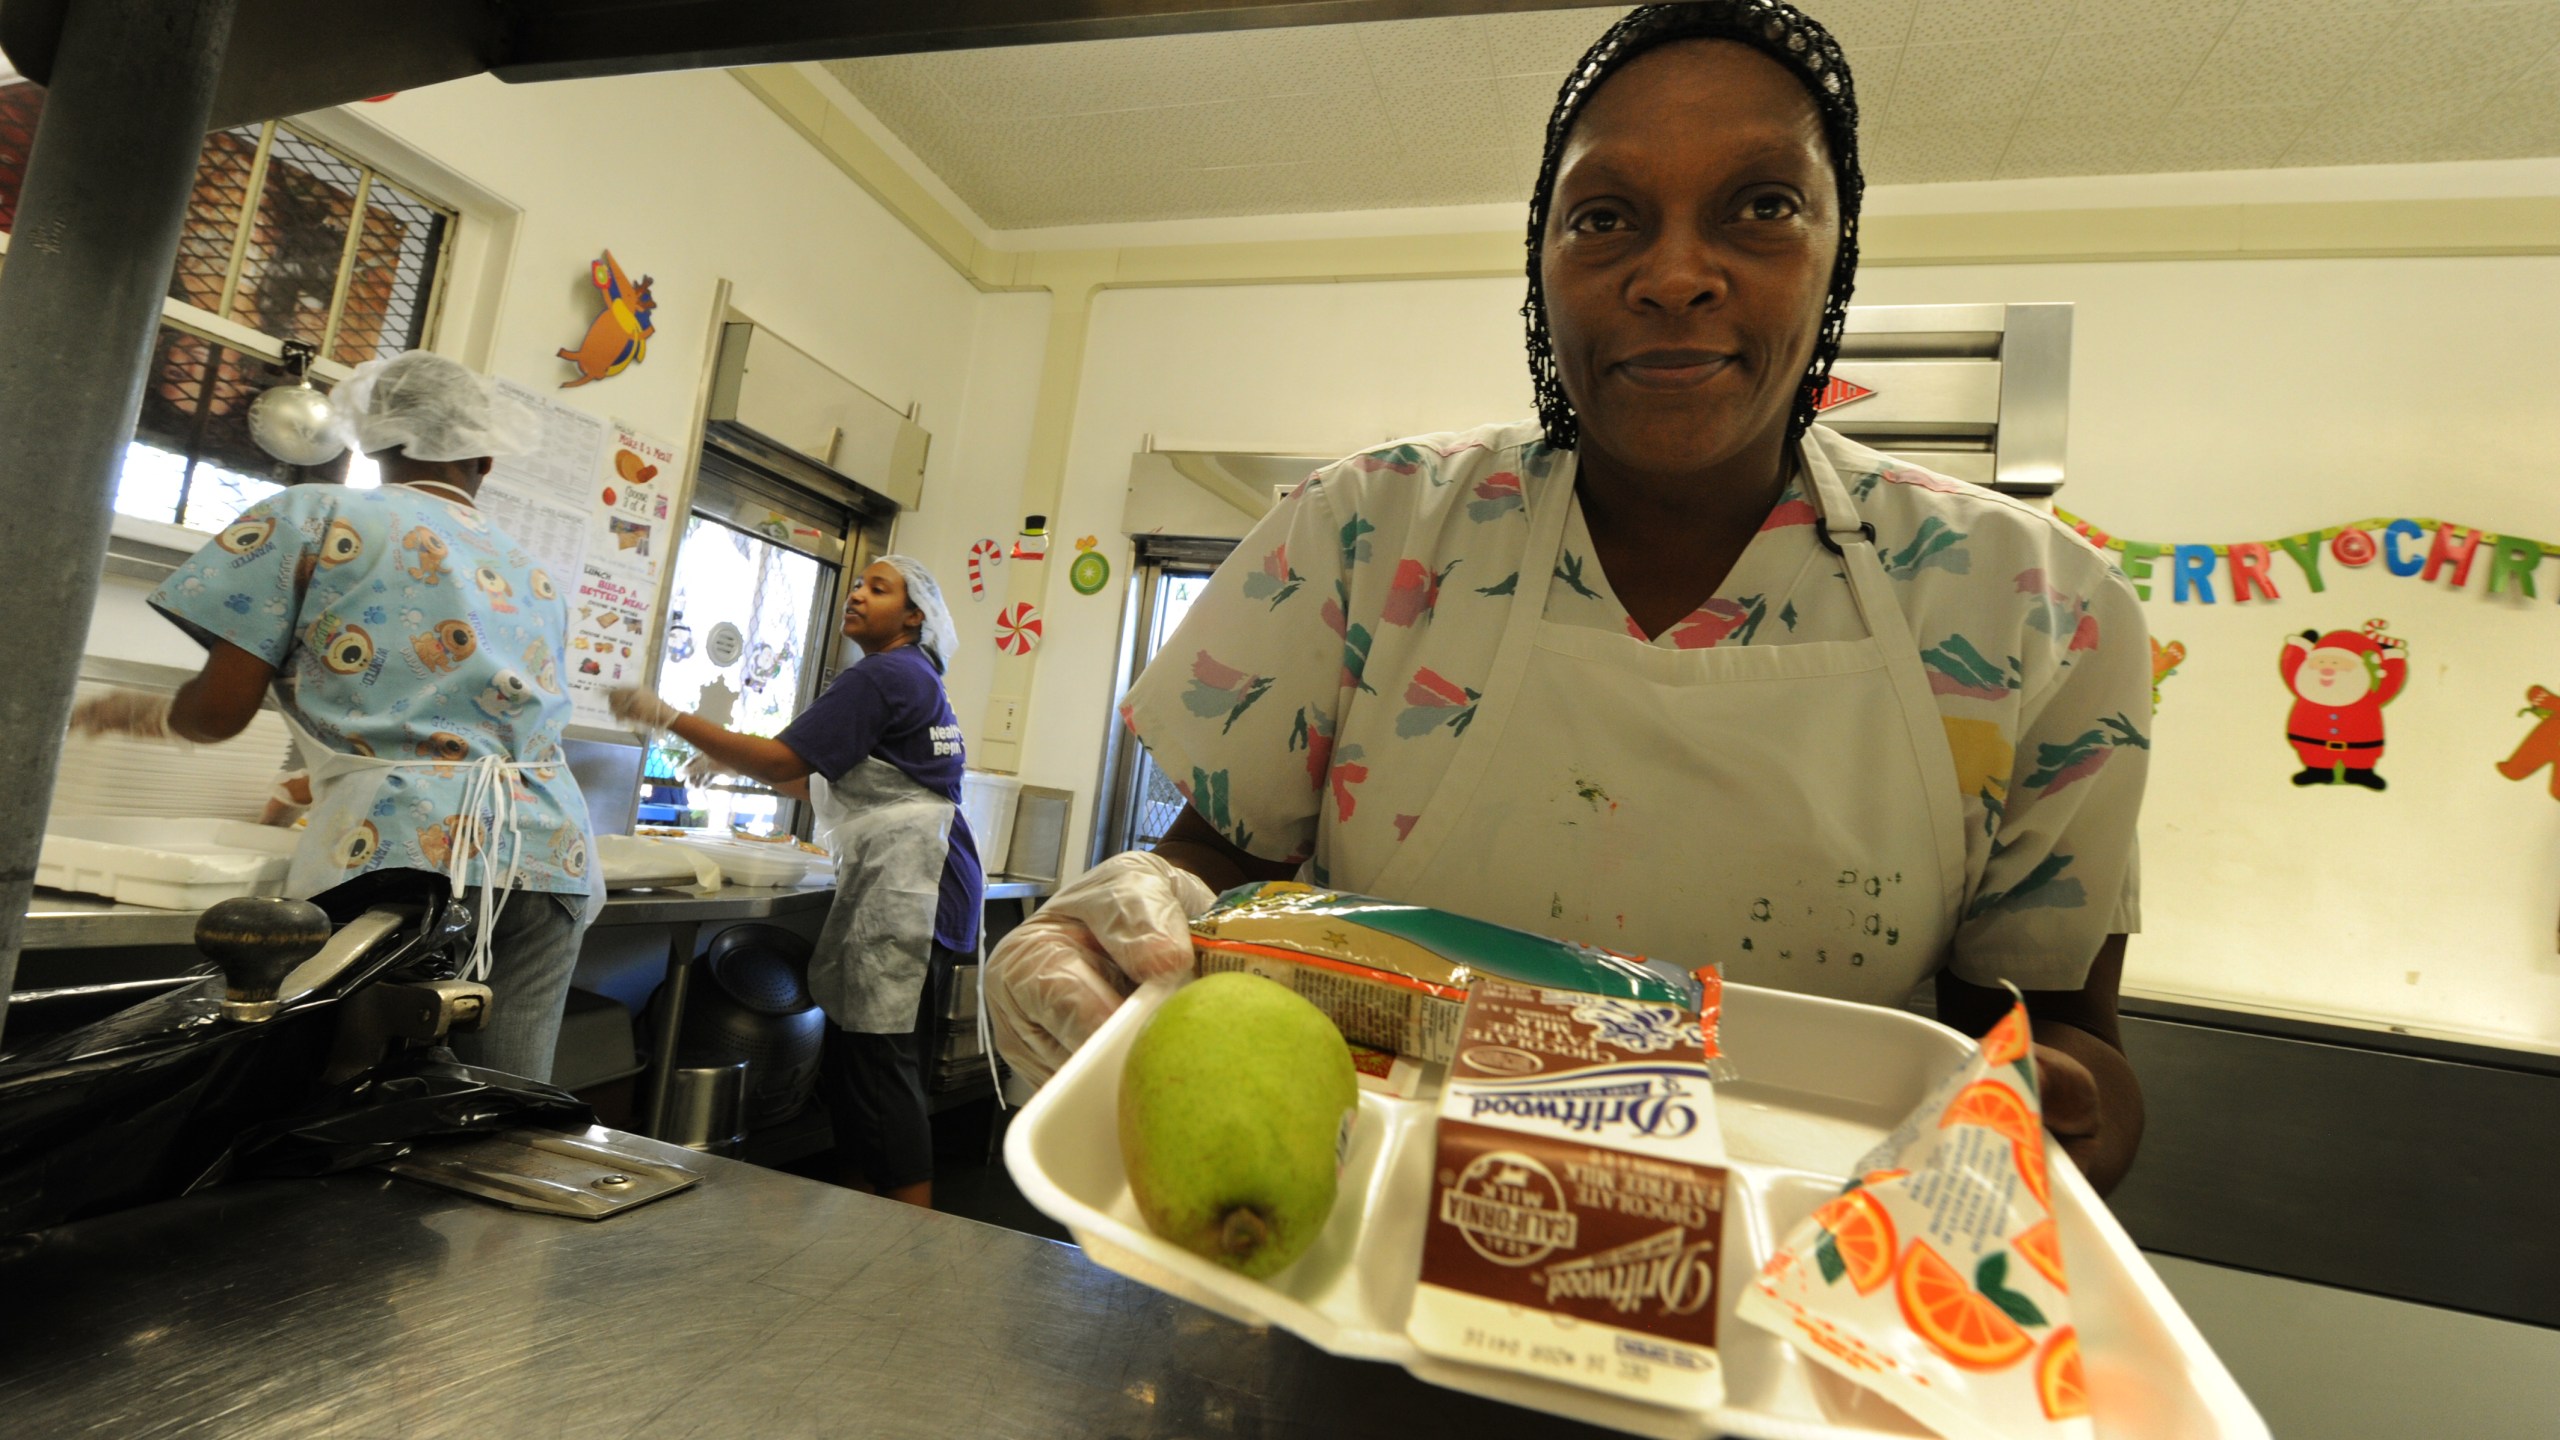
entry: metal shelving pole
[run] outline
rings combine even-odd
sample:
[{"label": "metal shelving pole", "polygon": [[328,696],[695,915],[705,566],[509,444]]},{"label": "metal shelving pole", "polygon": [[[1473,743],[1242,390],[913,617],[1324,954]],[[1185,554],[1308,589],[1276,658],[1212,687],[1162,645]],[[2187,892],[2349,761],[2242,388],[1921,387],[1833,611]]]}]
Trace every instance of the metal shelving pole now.
[{"label": "metal shelving pole", "polygon": [[148,363],[237,0],[77,0],[66,8],[5,265],[0,267],[0,631],[16,648],[0,692],[0,759],[19,779],[0,789],[0,1024],[4,1024],[42,832],[108,537],[112,488],[138,414]]}]

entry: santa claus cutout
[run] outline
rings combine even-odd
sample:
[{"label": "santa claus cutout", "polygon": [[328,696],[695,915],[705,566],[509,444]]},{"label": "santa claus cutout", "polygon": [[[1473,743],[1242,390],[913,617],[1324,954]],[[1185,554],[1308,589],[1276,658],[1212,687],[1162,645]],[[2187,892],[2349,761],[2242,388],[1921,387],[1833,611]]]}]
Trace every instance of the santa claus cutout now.
[{"label": "santa claus cutout", "polygon": [[2288,638],[2279,664],[2282,676],[2295,698],[2288,718],[2287,737],[2304,766],[2291,780],[2297,786],[2347,783],[2380,792],[2388,787],[2376,770],[2384,750],[2383,708],[2402,692],[2409,674],[2405,642],[2383,634],[2378,620],[2359,631],[2304,632]]}]

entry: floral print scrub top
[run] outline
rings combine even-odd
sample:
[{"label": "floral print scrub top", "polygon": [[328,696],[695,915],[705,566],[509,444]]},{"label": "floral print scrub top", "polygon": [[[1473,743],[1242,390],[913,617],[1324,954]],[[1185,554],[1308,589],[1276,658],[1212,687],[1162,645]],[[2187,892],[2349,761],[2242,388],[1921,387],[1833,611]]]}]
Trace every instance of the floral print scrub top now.
[{"label": "floral print scrub top", "polygon": [[[1572,457],[1547,446],[1534,422],[1419,438],[1349,458],[1317,473],[1261,522],[1225,565],[1123,703],[1122,715],[1197,809],[1231,841],[1260,858],[1298,860],[1315,883],[1362,891],[1431,801],[1478,706],[1510,606],[1535,593],[1549,621],[1644,636],[1609,589],[1576,502],[1553,573],[1524,576],[1525,488],[1570,484]],[[1948,964],[1973,982],[2076,989],[2106,935],[2137,928],[2135,827],[2148,760],[2151,701],[2147,627],[2129,583],[2102,555],[2058,523],[2014,499],[1900,462],[1817,426],[1812,430],[1868,523],[1921,653],[1964,801],[1965,889]],[[1791,485],[1714,597],[1649,643],[1673,649],[1859,639],[1866,633],[1839,560],[1818,542],[1815,506]]]},{"label": "floral print scrub top", "polygon": [[[522,840],[520,888],[584,896],[592,890],[585,804],[559,743],[572,709],[561,678],[566,613],[560,583],[473,507],[402,485],[362,491],[315,483],[293,487],[250,507],[155,591],[150,602],[200,641],[225,640],[276,666],[275,697],[285,713],[317,742],[339,753],[405,763],[374,781],[357,775],[318,796],[288,887],[303,896],[376,868],[409,867],[444,872],[451,855],[471,761],[487,756],[528,763],[513,774],[515,821]],[[481,883],[481,856],[468,860],[466,883]],[[499,860],[515,859],[499,831]]]}]

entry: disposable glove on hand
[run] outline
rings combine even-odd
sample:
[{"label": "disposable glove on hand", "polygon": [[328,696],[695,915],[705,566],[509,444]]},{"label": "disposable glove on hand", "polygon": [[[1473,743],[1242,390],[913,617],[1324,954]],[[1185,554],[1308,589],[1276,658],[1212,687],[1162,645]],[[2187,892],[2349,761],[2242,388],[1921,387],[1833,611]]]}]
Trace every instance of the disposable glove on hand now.
[{"label": "disposable glove on hand", "polygon": [[723,773],[717,763],[706,754],[698,751],[686,764],[683,771],[684,782],[689,786],[701,786],[710,784]]},{"label": "disposable glove on hand", "polygon": [[310,807],[313,798],[307,770],[295,770],[281,774],[269,793],[260,821],[264,825],[283,827],[289,826]]},{"label": "disposable glove on hand", "polygon": [[172,739],[169,723],[173,695],[122,688],[109,690],[76,704],[68,726],[73,733],[92,737],[107,733],[119,733],[145,739]]},{"label": "disposable glove on hand", "polygon": [[1210,909],[1216,897],[1204,881],[1149,852],[1126,852],[1103,861],[1059,891],[1042,909],[999,942],[987,961],[987,1006],[998,1050],[1007,1062],[1036,1083],[1045,1083],[1141,983],[1189,976],[1194,963],[1189,921]]},{"label": "disposable glove on hand", "polygon": [[610,691],[607,698],[610,711],[618,721],[647,736],[654,737],[668,733],[682,712],[665,702],[645,686],[635,684]]}]

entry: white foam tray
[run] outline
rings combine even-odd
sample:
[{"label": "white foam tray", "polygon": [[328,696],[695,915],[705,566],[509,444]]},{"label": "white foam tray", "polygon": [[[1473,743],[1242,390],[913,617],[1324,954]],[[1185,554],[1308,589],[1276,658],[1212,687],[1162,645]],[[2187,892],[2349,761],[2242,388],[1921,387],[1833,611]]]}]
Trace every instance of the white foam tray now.
[{"label": "white foam tray", "polygon": [[719,889],[725,881],[721,867],[705,852],[658,839],[616,834],[595,835],[596,858],[608,889],[678,886],[698,886],[708,889]]},{"label": "white foam tray", "polygon": [[[1732,1165],[1717,1331],[1729,1389],[1726,1406],[1708,1413],[1660,1408],[1559,1383],[1422,1356],[1403,1333],[1419,1268],[1434,1149],[1433,1103],[1364,1092],[1335,1210],[1311,1252],[1267,1283],[1245,1279],[1153,1236],[1130,1198],[1117,1140],[1117,1089],[1128,1045],[1170,988],[1142,988],[1017,1116],[1006,1139],[1007,1166],[1025,1197],[1067,1228],[1096,1264],[1245,1323],[1280,1327],[1333,1354],[1395,1363],[1432,1384],[1663,1440],[1874,1440],[1932,1433],[1895,1406],[1804,1359],[1772,1334],[1736,1320],[1733,1305],[1783,1235],[1840,1187],[1857,1159],[1899,1122],[1932,1083],[1971,1053],[1971,1043],[1945,1026],[1899,1011],[1728,984],[1721,1033],[1741,1078],[1718,1087],[1718,1106]],[[2056,1150],[2053,1184],[2097,1434],[2105,1440],[2264,1440],[2266,1426],[2088,1183]]]},{"label": "white foam tray", "polygon": [[753,887],[795,887],[833,878],[832,867],[824,857],[799,850],[795,844],[732,840],[709,837],[666,837],[665,842],[702,854],[716,861],[728,884]]},{"label": "white foam tray", "polygon": [[280,895],[300,836],[295,831],[234,820],[184,818],[87,816],[49,819],[34,881],[39,886],[101,896],[128,904],[180,910],[201,909],[225,898]]}]

